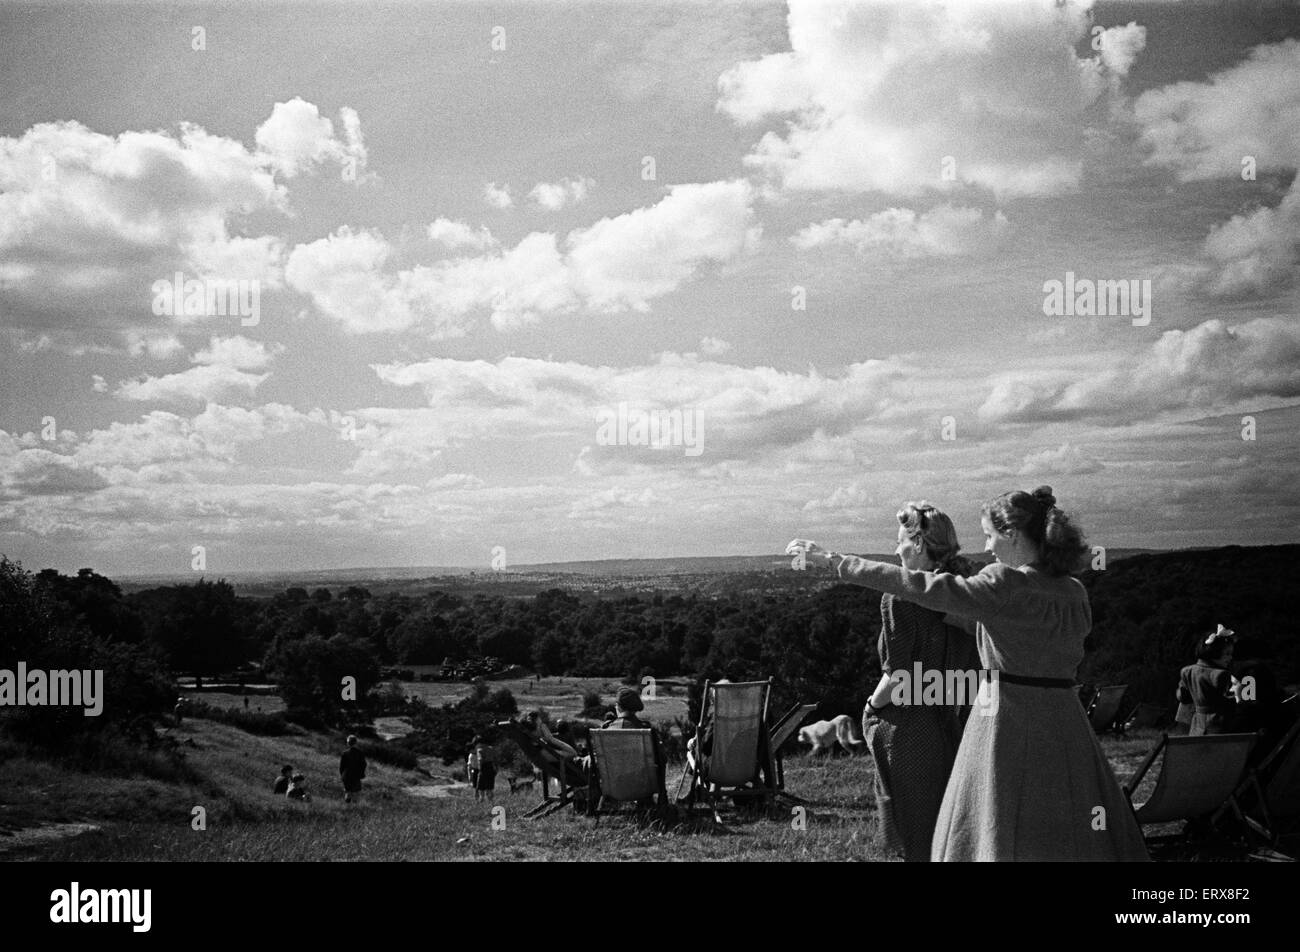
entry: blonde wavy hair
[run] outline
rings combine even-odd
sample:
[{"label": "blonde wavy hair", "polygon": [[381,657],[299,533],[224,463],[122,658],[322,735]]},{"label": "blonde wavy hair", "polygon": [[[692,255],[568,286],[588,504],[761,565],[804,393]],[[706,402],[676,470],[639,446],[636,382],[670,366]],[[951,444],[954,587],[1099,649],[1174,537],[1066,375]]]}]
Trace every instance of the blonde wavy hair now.
[{"label": "blonde wavy hair", "polygon": [[908,538],[915,544],[919,544],[924,552],[935,564],[935,571],[966,576],[973,573],[973,565],[963,556],[958,555],[960,548],[955,527],[950,517],[941,510],[922,500],[918,502],[908,502],[897,513],[897,518]]}]

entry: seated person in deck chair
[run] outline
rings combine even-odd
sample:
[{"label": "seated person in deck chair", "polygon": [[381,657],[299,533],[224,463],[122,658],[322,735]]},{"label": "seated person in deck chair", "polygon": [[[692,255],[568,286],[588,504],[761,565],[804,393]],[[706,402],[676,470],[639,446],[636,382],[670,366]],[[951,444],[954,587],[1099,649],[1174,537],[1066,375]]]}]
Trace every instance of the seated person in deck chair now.
[{"label": "seated person in deck chair", "polygon": [[533,710],[518,723],[525,734],[538,743],[541,752],[544,758],[553,761],[558,768],[563,761],[576,759],[579,755],[576,749],[553,735],[549,729],[539,710]]},{"label": "seated person in deck chair", "polygon": [[[653,729],[651,724],[638,717],[638,712],[644,711],[644,703],[638,690],[632,687],[624,687],[618,692],[616,702],[617,712],[615,718],[602,725],[602,729]],[[658,733],[654,731],[652,735],[656,764],[663,767],[666,763],[666,759]]]},{"label": "seated person in deck chair", "polygon": [[[696,742],[694,736],[687,741],[688,762],[701,761],[703,766],[707,766],[708,757],[712,754],[714,725],[711,718],[704,726],[700,751],[696,751]],[[757,754],[758,763],[752,782],[756,787],[760,785],[769,786],[773,785],[773,779],[768,774],[767,731],[762,731],[760,736]],[[719,679],[715,684],[726,684],[731,683],[729,679]],[[702,764],[697,764],[695,768],[698,772]]]}]

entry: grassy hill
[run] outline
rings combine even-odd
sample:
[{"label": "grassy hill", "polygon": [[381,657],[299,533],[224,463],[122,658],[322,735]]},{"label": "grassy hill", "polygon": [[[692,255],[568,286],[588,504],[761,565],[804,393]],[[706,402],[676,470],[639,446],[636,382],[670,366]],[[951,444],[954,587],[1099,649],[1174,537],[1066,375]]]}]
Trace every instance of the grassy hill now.
[{"label": "grassy hill", "polygon": [[[787,789],[807,800],[806,829],[785,819],[744,819],[731,815],[721,828],[701,817],[667,832],[641,828],[625,817],[595,821],[567,810],[533,823],[521,817],[538,799],[536,792],[511,796],[502,777],[494,804],[479,803],[434,760],[422,761],[429,774],[372,762],[361,804],[344,805],[336,777],[340,736],[301,730],[282,736],[255,736],[223,723],[193,717],[170,732],[185,755],[179,765],[159,756],[139,754],[106,772],[51,762],[11,745],[0,750],[0,835],[0,859],[77,861],[550,860],[886,860],[876,845],[870,756],[811,759],[801,754],[787,758]],[[1121,782],[1135,769],[1156,735],[1145,733],[1103,742]],[[312,781],[313,801],[303,804],[270,795],[270,786],[281,763],[293,763]],[[207,830],[192,829],[193,808],[206,809]],[[565,695],[573,686],[545,684],[538,690]],[[504,829],[494,829],[493,807],[501,807]],[[669,790],[673,790],[681,767],[669,769]]]}]

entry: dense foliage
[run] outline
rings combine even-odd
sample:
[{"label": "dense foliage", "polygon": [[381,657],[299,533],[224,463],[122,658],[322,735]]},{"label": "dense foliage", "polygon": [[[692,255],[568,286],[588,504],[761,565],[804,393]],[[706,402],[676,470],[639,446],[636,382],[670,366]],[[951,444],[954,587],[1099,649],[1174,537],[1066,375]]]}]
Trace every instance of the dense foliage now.
[{"label": "dense foliage", "polygon": [[[275,679],[290,709],[334,725],[360,721],[392,702],[372,692],[383,665],[413,665],[489,655],[550,675],[622,677],[635,684],[646,672],[744,679],[775,677],[778,708],[798,698],[821,701],[823,714],[859,710],[878,673],[879,595],[868,590],[809,576],[801,588],[764,572],[719,576],[708,591],[605,596],[556,588],[526,597],[479,593],[375,596],[357,585],[341,590],[292,588],[264,600],[238,597],[227,583],[203,581],[123,595],[116,585],[86,568],[73,577],[47,570],[34,577],[8,561],[0,562],[0,668],[20,659],[52,666],[102,666],[111,671],[112,717],[160,709],[166,704],[162,673]],[[1284,685],[1300,680],[1300,640],[1290,602],[1300,573],[1300,545],[1139,554],[1081,576],[1093,602],[1094,628],[1079,676],[1083,681],[1130,684],[1130,700],[1171,701],[1179,667],[1192,662],[1194,639],[1222,622],[1243,637],[1237,657],[1264,657]],[[427,712],[422,718],[448,752],[514,702],[484,697],[462,712]],[[341,683],[355,678],[357,702],[343,700]]]}]

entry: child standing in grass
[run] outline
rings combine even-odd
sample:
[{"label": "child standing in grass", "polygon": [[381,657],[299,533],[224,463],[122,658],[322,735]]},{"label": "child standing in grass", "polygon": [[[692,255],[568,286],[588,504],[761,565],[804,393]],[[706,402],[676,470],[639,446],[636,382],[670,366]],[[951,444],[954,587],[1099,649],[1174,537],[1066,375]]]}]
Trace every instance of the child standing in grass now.
[{"label": "child standing in grass", "polygon": [[358,740],[357,735],[349,735],[346,742],[347,748],[340,758],[339,771],[345,792],[345,803],[352,803],[360,794],[367,767],[367,761],[364,755],[357,746]]},{"label": "child standing in grass", "polygon": [[496,766],[492,750],[484,742],[481,737],[475,737],[471,756],[477,767],[474,782],[475,798],[476,802],[490,800],[494,792],[495,784]]},{"label": "child standing in grass", "polygon": [[481,737],[475,737],[474,742],[474,755],[478,762],[478,778],[474,786],[474,800],[490,800],[497,787],[497,762],[490,747],[485,744]]}]

